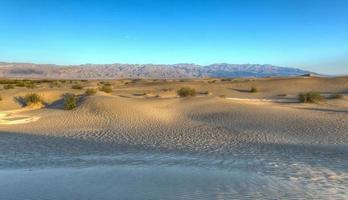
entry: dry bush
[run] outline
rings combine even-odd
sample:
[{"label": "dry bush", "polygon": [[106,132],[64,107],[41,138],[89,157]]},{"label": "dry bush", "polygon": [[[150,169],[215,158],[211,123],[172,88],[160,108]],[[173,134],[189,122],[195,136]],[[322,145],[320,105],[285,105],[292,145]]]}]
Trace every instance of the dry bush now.
[{"label": "dry bush", "polygon": [[324,101],[324,99],[319,92],[308,92],[306,93],[300,93],[298,97],[299,101],[303,103],[318,103]]},{"label": "dry bush", "polygon": [[28,106],[42,103],[43,101],[41,97],[39,97],[41,96],[35,93],[32,93],[30,94],[25,95],[24,100],[25,105]]},{"label": "dry bush", "polygon": [[180,88],[177,92],[177,94],[181,97],[196,96],[196,90],[192,88],[186,87],[182,87],[184,88]]},{"label": "dry bush", "polygon": [[64,95],[64,109],[66,110],[70,110],[74,109],[77,105],[77,99],[76,95],[71,93],[68,93]]},{"label": "dry bush", "polygon": [[83,86],[79,85],[80,84],[76,84],[72,86],[72,89],[76,89],[80,90],[83,89]]},{"label": "dry bush", "polygon": [[96,94],[97,90],[95,89],[90,88],[85,91],[85,95],[89,96],[94,95]]},{"label": "dry bush", "polygon": [[113,91],[112,88],[113,87],[107,86],[103,85],[105,86],[100,87],[99,90],[104,92],[107,93],[111,93]]},{"label": "dry bush", "polygon": [[250,90],[251,93],[255,93],[259,91],[258,90],[255,86],[252,86]]}]

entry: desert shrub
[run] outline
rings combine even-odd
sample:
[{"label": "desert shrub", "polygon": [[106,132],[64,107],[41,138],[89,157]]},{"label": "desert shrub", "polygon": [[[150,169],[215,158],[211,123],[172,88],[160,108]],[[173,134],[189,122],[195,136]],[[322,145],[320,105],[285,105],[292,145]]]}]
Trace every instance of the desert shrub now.
[{"label": "desert shrub", "polygon": [[52,81],[50,83],[49,81],[49,86],[50,88],[59,87],[57,88],[61,87],[61,85],[59,81]]},{"label": "desert shrub", "polygon": [[111,86],[112,84],[108,82],[104,81],[100,81],[98,84],[98,85],[103,86],[103,85],[106,86]]},{"label": "desert shrub", "polygon": [[196,94],[196,90],[192,88],[186,87],[182,87],[184,88],[180,88],[177,92],[177,94],[181,97],[195,96]]},{"label": "desert shrub", "polygon": [[72,89],[79,89],[80,90],[84,88],[80,85],[78,84],[77,84],[76,84],[72,86]]},{"label": "desert shrub", "polygon": [[3,88],[6,89],[13,89],[16,87],[12,84],[7,84],[6,86],[5,84]]},{"label": "desert shrub", "polygon": [[85,93],[88,97],[89,96],[96,94],[97,90],[95,89],[90,88],[86,90]]},{"label": "desert shrub", "polygon": [[111,93],[112,91],[112,87],[108,86],[105,86],[105,85],[101,87],[100,86],[99,90],[104,92],[107,93]]},{"label": "desert shrub", "polygon": [[300,93],[298,97],[299,101],[303,103],[316,103],[324,101],[324,98],[319,94],[321,93],[315,92],[308,92],[306,93]]},{"label": "desert shrub", "polygon": [[15,82],[12,80],[0,80],[0,84],[12,84]]},{"label": "desert shrub", "polygon": [[333,94],[329,97],[333,99],[342,99],[343,97],[343,95],[341,94]]},{"label": "desert shrub", "polygon": [[0,96],[0,101],[2,101],[2,96]]},{"label": "desert shrub", "polygon": [[41,96],[35,93],[30,93],[32,94],[26,94],[24,98],[24,102],[26,106],[28,106],[38,104],[43,102],[41,97],[39,97]]},{"label": "desert shrub", "polygon": [[32,89],[36,87],[36,85],[35,84],[30,82],[31,83],[26,83],[25,86],[27,88]]},{"label": "desert shrub", "polygon": [[22,82],[17,82],[16,85],[18,87],[25,87],[25,82],[21,81]]},{"label": "desert shrub", "polygon": [[75,94],[68,93],[64,95],[64,109],[66,110],[70,110],[74,109],[77,105],[77,98]]},{"label": "desert shrub", "polygon": [[258,90],[255,86],[252,86],[250,90],[251,93],[255,93],[259,91]]}]

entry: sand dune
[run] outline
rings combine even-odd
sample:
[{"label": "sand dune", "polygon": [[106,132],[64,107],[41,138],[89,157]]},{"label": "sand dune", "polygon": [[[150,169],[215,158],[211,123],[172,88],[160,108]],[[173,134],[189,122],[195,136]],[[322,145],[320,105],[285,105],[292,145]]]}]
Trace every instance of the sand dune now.
[{"label": "sand dune", "polygon": [[[317,78],[307,79],[292,79],[258,79],[254,81],[222,82],[211,84],[201,81],[153,83],[149,81],[136,83],[124,86],[114,86],[115,90],[111,95],[99,91],[96,96],[81,97],[77,108],[71,111],[65,111],[60,100],[62,94],[67,91],[79,94],[84,92],[67,89],[33,89],[46,94],[45,98],[52,102],[42,109],[30,110],[24,110],[18,115],[2,112],[0,127],[1,133],[13,133],[67,138],[109,144],[113,144],[112,148],[117,149],[126,147],[142,150],[152,149],[163,151],[225,153],[239,151],[255,151],[254,144],[265,145],[271,144],[282,145],[348,145],[348,122],[347,97],[341,100],[331,100],[321,105],[299,104],[296,99],[296,93],[306,90],[316,90],[326,92],[341,92],[348,88],[347,79],[321,79]],[[171,93],[175,93],[176,88],[187,85],[201,91],[210,91],[213,95],[204,95],[200,98],[176,98],[174,94],[172,98],[161,98],[162,93],[168,93],[169,87]],[[243,91],[255,84],[261,91],[255,94]],[[141,91],[159,96],[151,98],[132,95]],[[276,95],[281,92],[287,94],[285,98]],[[0,148],[7,148],[13,144],[9,143]],[[14,102],[8,103],[9,99],[5,99],[6,104],[15,104]],[[35,151],[35,147],[30,145],[26,146]],[[226,98],[219,97],[223,91]],[[297,85],[304,85],[300,89]],[[25,89],[20,89],[23,94]],[[8,126],[12,123],[16,126]]]},{"label": "sand dune", "polygon": [[18,110],[0,111],[0,125],[14,125],[19,124],[30,123],[38,120],[40,118],[38,117],[30,117],[26,115],[22,115],[18,113],[22,112],[27,110],[29,109],[16,109]]}]

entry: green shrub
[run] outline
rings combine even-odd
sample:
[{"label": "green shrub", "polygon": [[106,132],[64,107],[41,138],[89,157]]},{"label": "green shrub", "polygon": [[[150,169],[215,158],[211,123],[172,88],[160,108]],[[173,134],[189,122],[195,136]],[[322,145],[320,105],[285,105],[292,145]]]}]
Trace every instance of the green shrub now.
[{"label": "green shrub", "polygon": [[342,99],[343,97],[343,95],[341,94],[333,94],[329,97],[333,99]]},{"label": "green shrub", "polygon": [[196,90],[192,88],[186,87],[182,87],[184,88],[180,88],[177,92],[177,94],[181,97],[195,96],[196,94]]},{"label": "green shrub", "polygon": [[13,89],[16,87],[12,84],[7,84],[6,86],[5,84],[3,88],[6,89]]},{"label": "green shrub", "polygon": [[96,94],[97,90],[95,89],[90,88],[86,90],[85,93],[88,97],[89,96]]},{"label": "green shrub", "polygon": [[252,86],[250,90],[251,93],[255,93],[259,91],[258,90],[255,86]]},{"label": "green shrub", "polygon": [[70,110],[74,109],[77,105],[77,98],[75,94],[68,93],[64,95],[64,109],[66,110]]},{"label": "green shrub", "polygon": [[28,106],[38,104],[43,102],[41,97],[37,94],[36,93],[32,93],[30,94],[26,94],[24,98],[24,102],[26,106]]},{"label": "green shrub", "polygon": [[76,84],[72,86],[72,89],[79,89],[80,90],[84,88],[80,85]]},{"label": "green shrub", "polygon": [[319,94],[321,93],[315,92],[309,92],[307,93],[300,93],[298,97],[299,101],[303,103],[316,103],[324,101],[324,98]]},{"label": "green shrub", "polygon": [[107,93],[111,93],[113,91],[111,87],[109,86],[104,86],[106,85],[102,86],[103,87],[99,88],[99,90],[104,92]]}]

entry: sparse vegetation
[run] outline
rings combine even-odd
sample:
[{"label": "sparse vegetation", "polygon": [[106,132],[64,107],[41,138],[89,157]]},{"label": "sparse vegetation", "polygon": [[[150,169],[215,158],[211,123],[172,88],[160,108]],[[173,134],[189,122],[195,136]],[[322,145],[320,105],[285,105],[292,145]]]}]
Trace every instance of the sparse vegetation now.
[{"label": "sparse vegetation", "polygon": [[104,81],[100,81],[98,84],[98,85],[111,86],[111,83]]},{"label": "sparse vegetation", "polygon": [[180,88],[177,92],[177,94],[181,97],[196,96],[196,90],[192,88],[186,87],[182,87],[184,88]]},{"label": "sparse vegetation", "polygon": [[26,106],[34,105],[39,104],[43,102],[42,98],[40,97],[41,96],[35,93],[33,93],[25,95],[24,99],[23,99]]},{"label": "sparse vegetation", "polygon": [[92,88],[89,88],[85,91],[85,95],[90,96],[96,94],[97,90]]},{"label": "sparse vegetation", "polygon": [[64,95],[64,109],[66,110],[70,110],[74,109],[77,105],[77,99],[76,95],[71,93],[68,93]]},{"label": "sparse vegetation", "polygon": [[306,93],[300,93],[298,97],[300,102],[305,103],[318,103],[324,101],[324,99],[319,92],[308,92]]},{"label": "sparse vegetation", "polygon": [[49,84],[50,88],[58,87],[57,88],[61,87],[61,85],[59,81],[54,81],[50,82],[50,86]]},{"label": "sparse vegetation", "polygon": [[105,86],[105,85],[101,87],[100,86],[99,90],[104,92],[107,93],[111,93],[113,91],[111,86]]},{"label": "sparse vegetation", "polygon": [[15,86],[20,87],[25,87],[25,82],[22,81],[15,84],[17,85]]},{"label": "sparse vegetation", "polygon": [[33,81],[27,80],[15,80],[17,81],[13,84],[17,87],[22,87],[31,88],[35,88],[35,85]]},{"label": "sparse vegetation", "polygon": [[72,86],[72,89],[76,89],[80,90],[83,89],[83,86],[79,85],[80,84],[76,84]]},{"label": "sparse vegetation", "polygon": [[252,86],[250,90],[251,93],[255,93],[259,91],[258,90],[255,86]]},{"label": "sparse vegetation", "polygon": [[30,83],[26,83],[25,86],[26,88],[31,89],[35,88],[37,86],[33,83],[29,82]]},{"label": "sparse vegetation", "polygon": [[333,94],[329,97],[332,99],[342,99],[343,97],[343,95],[341,94],[336,93],[338,94]]},{"label": "sparse vegetation", "polygon": [[13,89],[16,87],[12,84],[6,84],[8,85],[4,85],[3,88],[6,89]]}]

